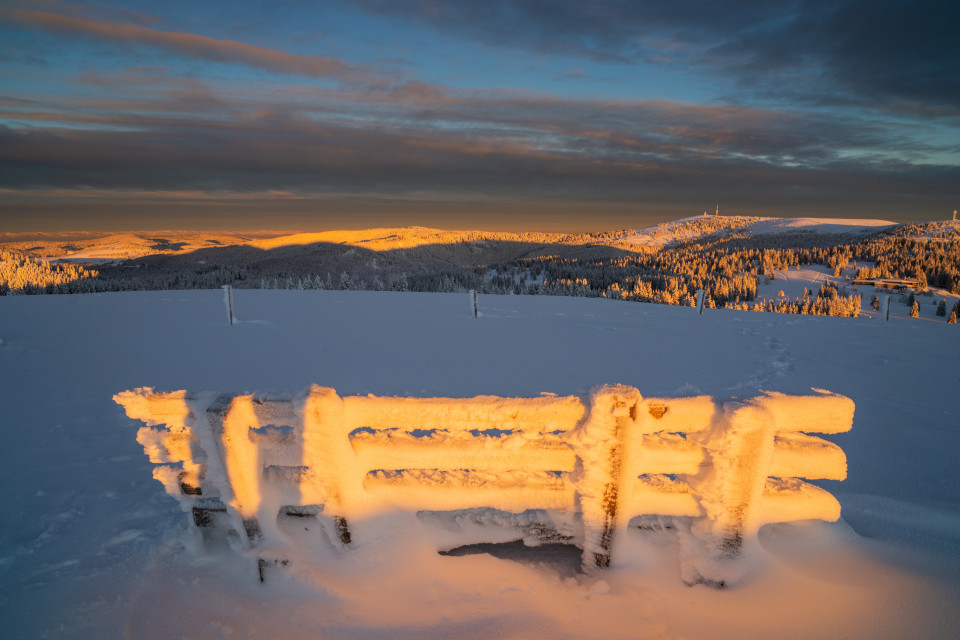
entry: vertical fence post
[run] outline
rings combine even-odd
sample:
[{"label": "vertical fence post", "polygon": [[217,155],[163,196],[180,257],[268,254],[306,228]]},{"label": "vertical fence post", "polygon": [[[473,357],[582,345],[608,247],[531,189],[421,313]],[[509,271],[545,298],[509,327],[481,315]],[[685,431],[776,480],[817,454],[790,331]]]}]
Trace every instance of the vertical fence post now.
[{"label": "vertical fence post", "polygon": [[618,521],[624,515],[618,513],[621,501],[620,487],[624,474],[625,440],[629,438],[628,432],[637,420],[638,405],[643,398],[635,388],[616,385],[599,388],[592,393],[589,417],[580,429],[579,455],[582,468],[577,488],[584,525],[584,538],[582,564],[585,571],[609,567]]},{"label": "vertical fence post", "polygon": [[775,433],[772,414],[765,407],[747,403],[732,403],[724,408],[724,425],[705,446],[706,466],[693,480],[691,489],[704,511],[704,517],[691,526],[692,539],[686,543],[694,546],[685,551],[692,561],[681,568],[682,579],[688,584],[703,583],[719,589],[740,571],[729,562],[741,556],[745,542],[754,538],[761,522],[757,510],[765,485],[773,455]]},{"label": "vertical fence post", "polygon": [[477,294],[476,290],[469,290],[471,302],[471,306],[473,317],[478,318],[478,311]]},{"label": "vertical fence post", "polygon": [[881,309],[881,316],[885,321],[889,321],[890,295],[885,295],[881,297],[881,301],[880,305]]},{"label": "vertical fence post", "polygon": [[332,388],[313,385],[304,400],[303,409],[302,453],[304,465],[310,470],[310,483],[301,484],[301,500],[306,503],[327,505],[324,512],[334,520],[337,537],[342,545],[351,543],[350,519],[365,502],[363,484],[365,472],[351,463],[357,456],[351,445],[349,435],[356,425],[351,420],[343,399]]},{"label": "vertical fence post", "polygon": [[697,295],[697,302],[696,302],[699,315],[702,314],[705,298],[705,290],[699,288],[696,293]]},{"label": "vertical fence post", "polygon": [[222,285],[225,292],[225,297],[224,299],[227,307],[229,324],[232,326],[234,323],[233,300],[232,299],[232,287],[229,285]]}]

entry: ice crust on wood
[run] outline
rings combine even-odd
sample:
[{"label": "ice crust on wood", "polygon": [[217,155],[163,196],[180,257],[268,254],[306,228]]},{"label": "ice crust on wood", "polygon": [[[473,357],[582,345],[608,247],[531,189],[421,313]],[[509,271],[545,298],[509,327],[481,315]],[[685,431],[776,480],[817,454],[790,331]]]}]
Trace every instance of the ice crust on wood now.
[{"label": "ice crust on wood", "polygon": [[524,522],[524,514],[560,514],[539,519],[553,521],[575,518],[574,537],[583,550],[583,568],[591,571],[615,561],[616,542],[636,516],[663,516],[670,519],[680,541],[680,572],[684,582],[725,586],[737,581],[739,559],[764,524],[808,519],[837,520],[841,506],[830,493],[801,479],[845,479],[847,461],[841,448],[809,433],[841,433],[852,428],[854,405],[849,398],[818,390],[806,397],[769,393],[754,398],[721,402],[707,396],[687,398],[643,398],[639,390],[621,384],[598,387],[586,397],[507,398],[488,396],[469,398],[398,398],[359,396],[340,398],[332,388],[316,386],[298,394],[283,395],[158,392],[146,387],[115,395],[129,417],[145,423],[136,436],[155,467],[154,476],[199,524],[225,512],[228,523],[262,554],[268,549],[281,561],[284,547],[293,543],[276,524],[280,513],[333,519],[339,545],[349,540],[349,530],[389,509],[435,512],[494,511]]}]

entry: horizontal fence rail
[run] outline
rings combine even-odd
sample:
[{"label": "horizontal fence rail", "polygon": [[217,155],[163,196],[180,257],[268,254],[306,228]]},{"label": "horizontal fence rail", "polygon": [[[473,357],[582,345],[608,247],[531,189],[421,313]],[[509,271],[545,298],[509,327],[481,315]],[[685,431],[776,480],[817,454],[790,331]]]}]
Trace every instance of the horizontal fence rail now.
[{"label": "horizontal fence rail", "polygon": [[154,465],[153,475],[183,506],[198,527],[221,526],[244,532],[248,545],[281,548],[289,542],[277,525],[279,515],[327,518],[341,544],[349,544],[351,527],[384,510],[399,508],[434,511],[491,508],[517,514],[534,510],[556,510],[574,514],[583,527],[577,535],[585,569],[609,566],[617,537],[631,524],[658,516],[685,530],[681,537],[682,577],[688,583],[724,584],[723,564],[737,557],[763,524],[809,519],[838,520],[841,506],[830,493],[804,480],[817,479],[844,480],[847,460],[840,447],[810,433],[835,434],[851,429],[854,407],[851,399],[820,390],[807,397],[770,393],[747,399],[719,401],[707,396],[684,398],[644,398],[636,388],[619,385],[600,386],[584,398],[574,396],[441,398],[339,397],[332,388],[316,386],[296,395],[159,392],[144,387],[115,395],[129,417],[145,423],[136,436]]}]

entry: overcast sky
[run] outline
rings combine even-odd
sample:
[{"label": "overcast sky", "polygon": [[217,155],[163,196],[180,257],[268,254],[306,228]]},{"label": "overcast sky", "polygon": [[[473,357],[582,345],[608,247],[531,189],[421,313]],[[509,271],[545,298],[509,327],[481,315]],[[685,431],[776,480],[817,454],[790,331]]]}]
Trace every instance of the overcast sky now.
[{"label": "overcast sky", "polygon": [[0,0],[0,232],[159,229],[310,230],[412,225],[505,230],[601,230],[638,226],[715,210],[728,214],[882,218],[900,221],[946,219],[960,204],[960,1],[645,1],[525,0],[126,1]]}]

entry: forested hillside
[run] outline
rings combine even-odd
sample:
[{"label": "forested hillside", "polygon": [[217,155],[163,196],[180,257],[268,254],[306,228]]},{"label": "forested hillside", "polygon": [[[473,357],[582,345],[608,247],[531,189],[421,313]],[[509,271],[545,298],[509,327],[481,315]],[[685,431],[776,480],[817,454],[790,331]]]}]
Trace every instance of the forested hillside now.
[{"label": "forested hillside", "polygon": [[[473,289],[481,293],[599,297],[677,305],[695,305],[697,290],[705,290],[705,306],[823,315],[858,316],[861,310],[861,292],[851,286],[853,280],[904,279],[917,293],[932,287],[955,297],[960,294],[960,226],[950,221],[882,227],[879,231],[817,232],[802,227],[762,233],[756,218],[697,218],[686,219],[639,232],[627,230],[597,234],[501,234],[477,232],[450,232],[417,228],[307,234],[262,240],[234,238],[234,245],[223,239],[196,241],[153,238],[136,246],[147,255],[100,265],[94,271],[78,264],[52,263],[17,253],[3,252],[0,268],[0,290],[25,294],[232,287],[272,289],[344,289],[449,292]],[[804,265],[824,265],[836,278],[797,296],[757,302],[758,287],[776,279],[777,272]],[[96,255],[95,243],[83,250],[85,255]]]}]

